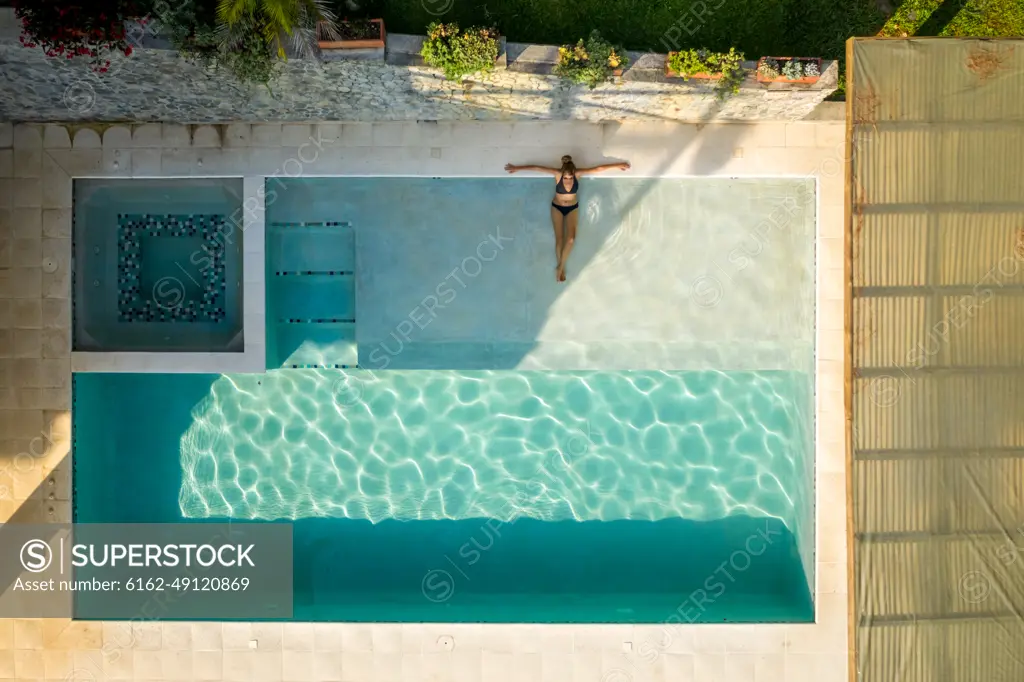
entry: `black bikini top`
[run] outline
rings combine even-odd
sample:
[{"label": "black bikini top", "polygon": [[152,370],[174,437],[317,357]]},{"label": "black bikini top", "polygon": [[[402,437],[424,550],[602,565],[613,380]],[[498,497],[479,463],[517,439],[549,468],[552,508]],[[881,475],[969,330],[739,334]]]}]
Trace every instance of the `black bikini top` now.
[{"label": "black bikini top", "polygon": [[560,177],[556,184],[556,194],[576,194],[579,186],[578,179],[576,176],[573,176],[573,184],[571,190],[565,190],[562,180],[562,177]]}]

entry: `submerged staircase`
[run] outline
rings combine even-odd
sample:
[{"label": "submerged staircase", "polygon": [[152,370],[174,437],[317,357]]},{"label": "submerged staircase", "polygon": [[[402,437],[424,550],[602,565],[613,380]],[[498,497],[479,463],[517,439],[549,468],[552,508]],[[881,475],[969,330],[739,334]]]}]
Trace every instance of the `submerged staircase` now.
[{"label": "submerged staircase", "polygon": [[267,225],[267,368],[296,368],[348,369],[357,367],[358,357],[355,332],[355,236],[351,225],[344,222],[279,223]]}]

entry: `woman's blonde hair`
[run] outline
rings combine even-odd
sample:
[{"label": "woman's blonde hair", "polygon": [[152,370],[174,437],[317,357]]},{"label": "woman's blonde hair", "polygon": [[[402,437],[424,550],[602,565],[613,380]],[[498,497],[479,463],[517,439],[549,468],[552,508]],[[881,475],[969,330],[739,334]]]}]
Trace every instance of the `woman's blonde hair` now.
[{"label": "woman's blonde hair", "polygon": [[562,175],[568,174],[575,177],[576,173],[576,167],[570,155],[564,155],[561,159],[562,166],[560,168]]}]

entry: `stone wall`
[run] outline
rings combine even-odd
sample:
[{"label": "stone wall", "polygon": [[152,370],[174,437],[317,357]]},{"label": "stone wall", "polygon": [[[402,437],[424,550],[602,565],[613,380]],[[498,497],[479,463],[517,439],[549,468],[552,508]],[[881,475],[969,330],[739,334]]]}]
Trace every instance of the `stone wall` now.
[{"label": "stone wall", "polygon": [[594,90],[570,85],[557,77],[516,71],[514,66],[456,84],[443,80],[438,72],[421,66],[396,64],[390,42],[388,62],[352,61],[315,62],[292,59],[283,65],[281,76],[268,88],[244,88],[227,73],[207,70],[184,60],[170,49],[138,48],[130,58],[115,58],[108,74],[94,74],[86,64],[46,58],[40,49],[26,49],[17,42],[17,31],[9,25],[0,35],[0,120],[35,122],[58,121],[110,121],[202,123],[228,121],[354,121],[578,119],[587,120],[667,119],[680,121],[745,120],[797,120],[806,117],[834,89],[836,66],[833,62],[816,89],[768,90],[749,80],[738,93],[720,102],[709,86],[653,77],[640,67],[645,61],[657,62],[657,55],[637,58],[634,78],[628,71],[622,83],[603,85]]}]

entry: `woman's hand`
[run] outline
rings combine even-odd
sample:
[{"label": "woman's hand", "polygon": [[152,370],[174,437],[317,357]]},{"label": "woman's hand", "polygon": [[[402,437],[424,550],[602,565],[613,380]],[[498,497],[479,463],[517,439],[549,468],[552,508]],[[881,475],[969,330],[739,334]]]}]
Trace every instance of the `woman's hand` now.
[{"label": "woman's hand", "polygon": [[507,172],[511,174],[516,172],[519,168],[511,163],[507,163],[504,168]]},{"label": "woman's hand", "polygon": [[627,170],[631,168],[631,164],[628,162],[625,162],[618,164],[620,170],[624,171]]}]

